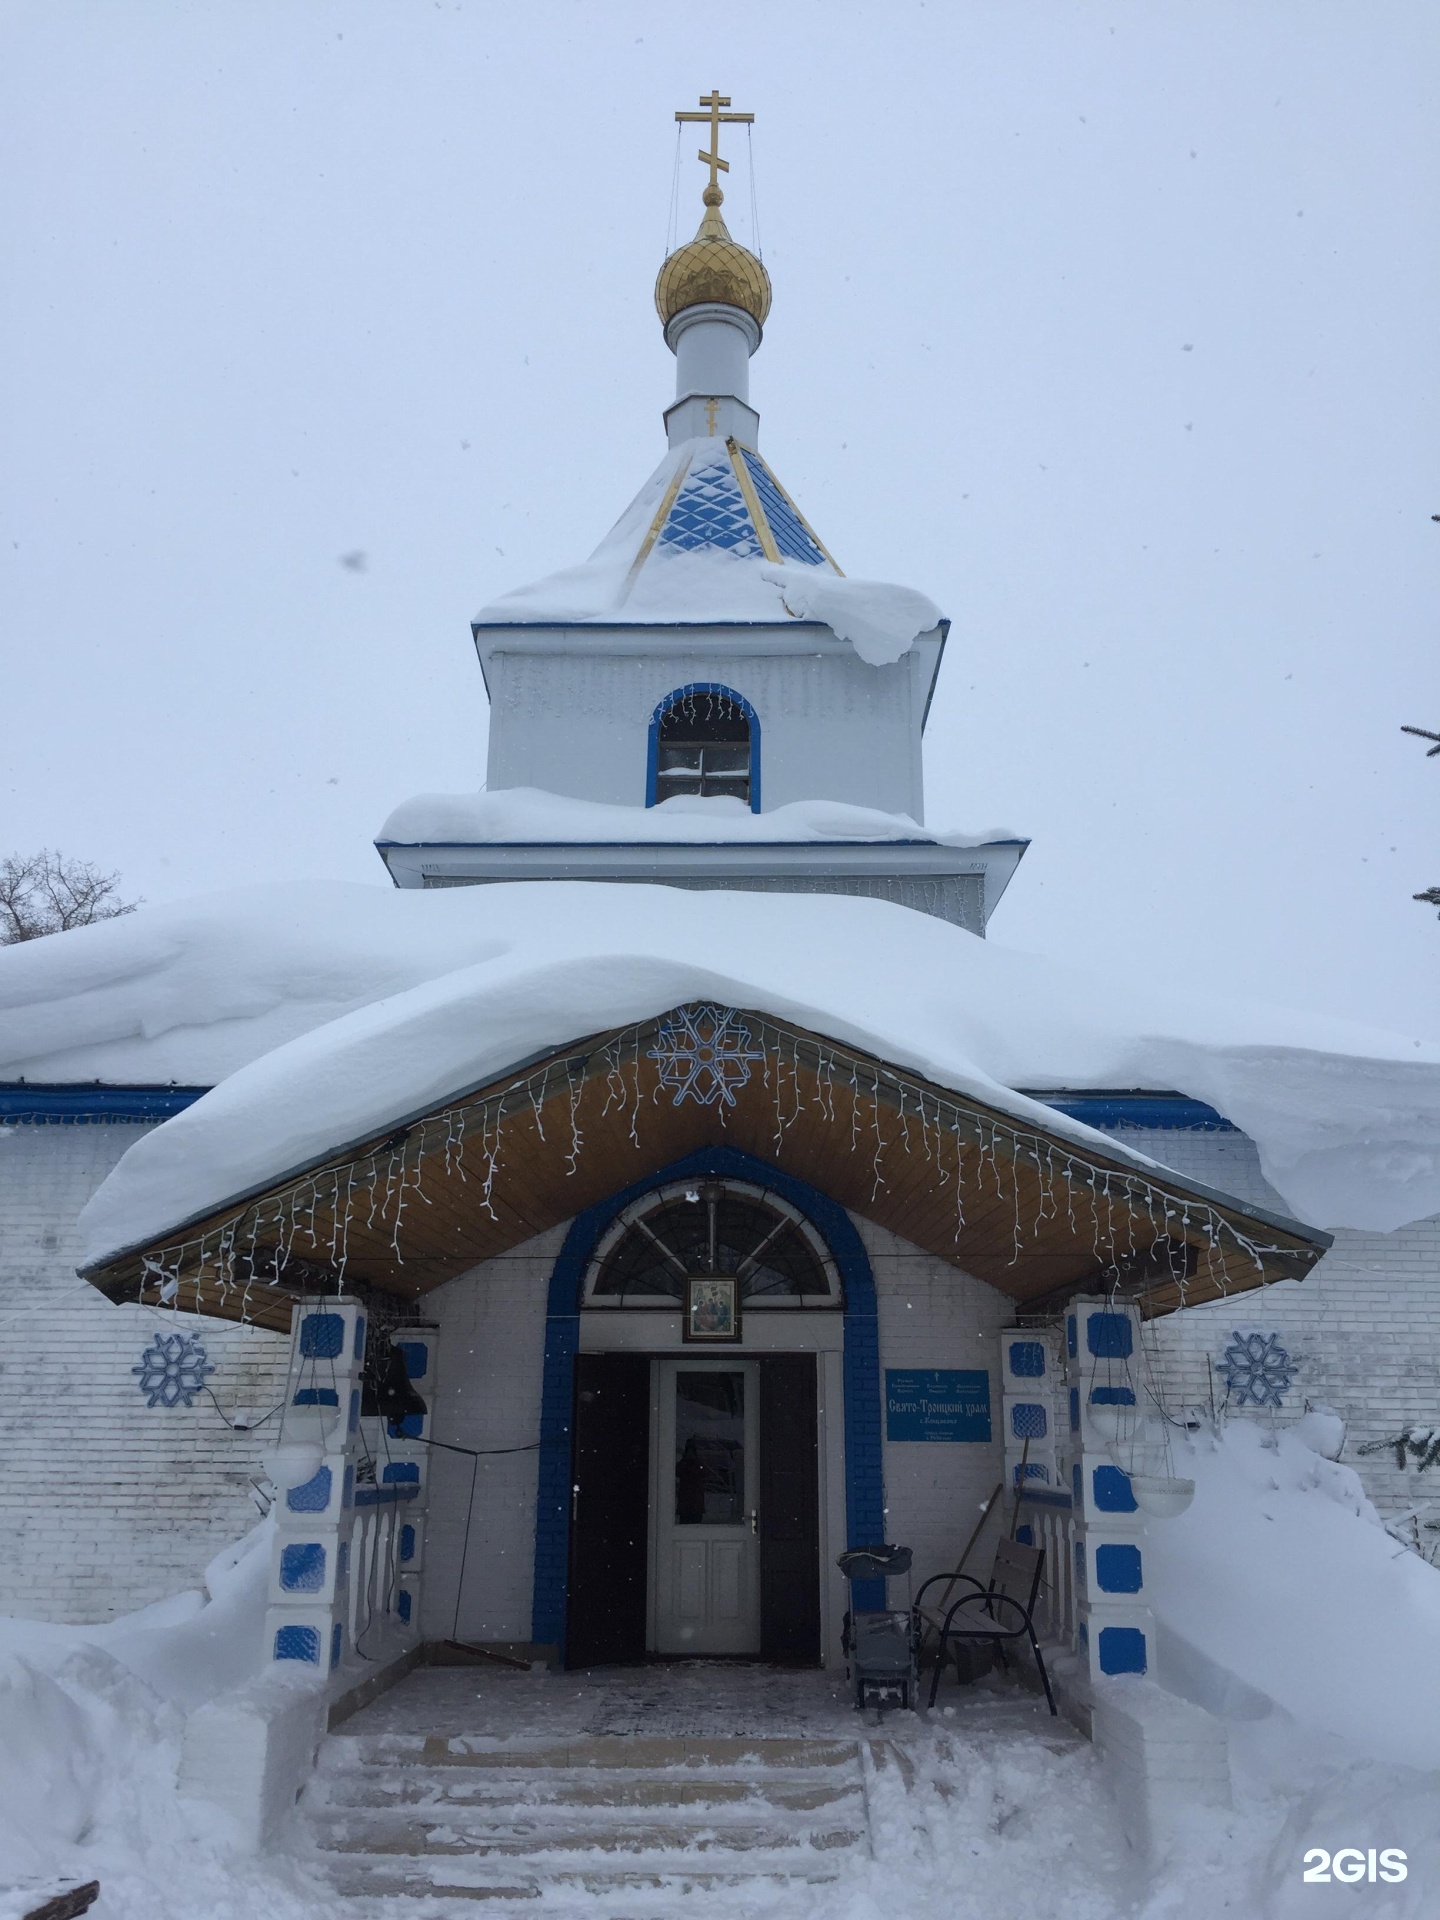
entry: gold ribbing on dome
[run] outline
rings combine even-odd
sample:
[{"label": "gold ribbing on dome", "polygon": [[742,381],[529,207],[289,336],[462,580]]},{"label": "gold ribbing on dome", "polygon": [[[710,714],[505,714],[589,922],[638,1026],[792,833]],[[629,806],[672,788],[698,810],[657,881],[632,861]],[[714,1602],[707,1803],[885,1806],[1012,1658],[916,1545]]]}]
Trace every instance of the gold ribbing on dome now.
[{"label": "gold ribbing on dome", "polygon": [[718,184],[718,172],[729,172],[729,163],[719,155],[719,128],[723,123],[753,123],[754,114],[721,112],[730,106],[730,98],[713,89],[709,96],[700,96],[701,111],[676,111],[676,122],[707,122],[711,131],[709,150],[701,149],[697,158],[710,169],[710,178],[702,196],[706,210],[694,239],[671,254],[662,266],[656,281],[655,300],[662,322],[667,325],[676,314],[696,305],[715,303],[740,308],[762,326],[771,306],[772,291],[769,277],[760,259],[731,238],[720,211],[724,196]]}]

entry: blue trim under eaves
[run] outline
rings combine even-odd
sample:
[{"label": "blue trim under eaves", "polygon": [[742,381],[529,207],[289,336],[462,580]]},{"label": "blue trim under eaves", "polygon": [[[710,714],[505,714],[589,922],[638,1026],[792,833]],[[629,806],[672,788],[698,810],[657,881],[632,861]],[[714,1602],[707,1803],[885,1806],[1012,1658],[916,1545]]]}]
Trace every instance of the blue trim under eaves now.
[{"label": "blue trim under eaves", "polygon": [[[404,842],[376,840],[377,849],[421,851],[430,848],[438,850],[573,851],[577,849],[640,851],[675,848],[685,851],[717,850],[728,853],[740,849],[748,852],[758,848],[808,851],[829,850],[837,846],[884,850],[896,846],[942,847],[943,843],[929,838],[861,839],[837,839],[830,838],[792,841],[761,839],[709,840],[688,841],[659,839],[600,841],[438,841]],[[1007,841],[983,844],[1028,846],[1030,842]],[[960,853],[980,850],[960,847]]]},{"label": "blue trim under eaves", "polygon": [[185,1110],[211,1089],[203,1086],[122,1086],[0,1083],[0,1124],[71,1124],[141,1122],[160,1123]]},{"label": "blue trim under eaves", "polygon": [[1027,1096],[1101,1131],[1125,1128],[1205,1132],[1239,1132],[1237,1127],[1211,1106],[1180,1094],[1150,1091],[1046,1090],[1019,1089]]},{"label": "blue trim under eaves", "polygon": [[471,621],[472,634],[499,631],[550,632],[614,631],[662,633],[674,629],[721,631],[730,629],[791,631],[804,628],[829,629],[826,621],[788,617],[781,619],[747,620],[729,620],[721,618],[656,622],[640,620],[622,621],[604,621],[589,619],[484,622]]}]

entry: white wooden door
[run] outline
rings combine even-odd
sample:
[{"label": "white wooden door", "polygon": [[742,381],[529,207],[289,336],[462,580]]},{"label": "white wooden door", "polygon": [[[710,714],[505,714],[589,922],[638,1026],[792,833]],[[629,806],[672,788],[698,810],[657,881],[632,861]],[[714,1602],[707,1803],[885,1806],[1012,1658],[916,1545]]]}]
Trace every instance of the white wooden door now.
[{"label": "white wooden door", "polygon": [[655,1461],[651,1506],[654,1539],[652,1561],[655,1571],[654,1651],[663,1654],[758,1654],[760,1646],[760,1556],[758,1499],[759,1381],[755,1362],[708,1357],[656,1360],[657,1407]]}]

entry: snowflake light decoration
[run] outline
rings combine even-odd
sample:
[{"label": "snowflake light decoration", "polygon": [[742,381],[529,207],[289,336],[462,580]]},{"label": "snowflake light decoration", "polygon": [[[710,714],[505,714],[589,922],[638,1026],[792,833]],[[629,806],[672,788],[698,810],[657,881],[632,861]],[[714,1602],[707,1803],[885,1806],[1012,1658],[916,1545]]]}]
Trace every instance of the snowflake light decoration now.
[{"label": "snowflake light decoration", "polygon": [[1252,1405],[1279,1408],[1293,1381],[1295,1367],[1287,1350],[1281,1345],[1277,1334],[1254,1331],[1245,1334],[1236,1329],[1223,1357],[1222,1366],[1228,1394],[1237,1406]]},{"label": "snowflake light decoration", "polygon": [[735,1104],[735,1091],[746,1086],[751,1076],[751,1063],[764,1059],[764,1051],[751,1046],[751,1034],[734,1010],[701,1003],[684,1009],[663,1023],[647,1056],[657,1063],[660,1084],[674,1089],[674,1107],[691,1098],[703,1106]]},{"label": "snowflake light decoration", "polygon": [[203,1389],[206,1377],[216,1369],[208,1360],[203,1343],[192,1335],[178,1334],[159,1335],[142,1354],[140,1364],[130,1370],[138,1377],[138,1389],[147,1396],[147,1406],[191,1406],[195,1395]]}]

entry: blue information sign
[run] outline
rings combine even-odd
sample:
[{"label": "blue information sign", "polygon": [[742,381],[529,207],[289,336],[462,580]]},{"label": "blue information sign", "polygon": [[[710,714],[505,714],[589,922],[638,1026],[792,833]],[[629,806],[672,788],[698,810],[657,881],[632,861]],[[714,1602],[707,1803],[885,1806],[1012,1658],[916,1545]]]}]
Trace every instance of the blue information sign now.
[{"label": "blue information sign", "polygon": [[989,1442],[991,1438],[990,1385],[987,1370],[886,1369],[886,1434],[889,1441]]}]

